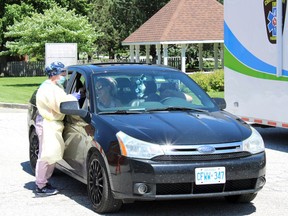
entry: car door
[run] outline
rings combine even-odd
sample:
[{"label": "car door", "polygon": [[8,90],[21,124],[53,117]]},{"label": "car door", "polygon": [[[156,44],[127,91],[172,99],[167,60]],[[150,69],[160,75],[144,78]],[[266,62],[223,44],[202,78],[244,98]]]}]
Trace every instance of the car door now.
[{"label": "car door", "polygon": [[[65,149],[63,157],[62,165],[71,172],[83,178],[86,178],[86,156],[92,139],[86,131],[89,126],[84,120],[77,116],[69,116],[67,115],[64,120],[64,126],[63,136],[65,144]],[[67,87],[67,93],[79,92],[81,88],[88,89],[85,85],[87,84],[86,80],[85,73],[78,71],[74,71],[70,78],[69,83]],[[78,100],[81,108],[85,109],[89,109],[89,98],[83,97]]]}]

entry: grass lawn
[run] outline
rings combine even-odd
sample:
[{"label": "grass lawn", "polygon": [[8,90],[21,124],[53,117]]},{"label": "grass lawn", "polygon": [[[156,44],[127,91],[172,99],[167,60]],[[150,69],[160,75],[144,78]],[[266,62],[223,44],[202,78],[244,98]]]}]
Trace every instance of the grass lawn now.
[{"label": "grass lawn", "polygon": [[[7,103],[14,103],[27,104],[29,101],[32,94],[46,78],[48,77],[45,76],[41,77],[8,77],[10,78],[2,77],[0,79],[0,102]],[[224,92],[208,92],[208,94],[212,97],[224,97]]]},{"label": "grass lawn", "polygon": [[14,103],[27,104],[29,101],[32,94],[46,78],[48,77],[45,76],[41,77],[8,77],[10,78],[2,77],[0,79],[0,102],[9,103]]},{"label": "grass lawn", "polygon": [[222,92],[208,92],[208,94],[211,98],[212,97],[224,98],[224,91],[220,91]]}]

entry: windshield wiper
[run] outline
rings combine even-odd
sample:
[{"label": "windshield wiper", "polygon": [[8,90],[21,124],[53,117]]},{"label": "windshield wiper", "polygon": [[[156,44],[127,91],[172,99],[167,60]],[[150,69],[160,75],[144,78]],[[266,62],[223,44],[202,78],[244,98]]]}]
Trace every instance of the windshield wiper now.
[{"label": "windshield wiper", "polygon": [[102,111],[98,113],[101,114],[105,114],[103,115],[108,114],[136,114],[143,113],[144,110],[116,110],[112,111]]},{"label": "windshield wiper", "polygon": [[167,108],[162,108],[152,109],[146,110],[147,112],[162,111],[191,111],[204,112],[208,112],[208,111],[200,109],[193,108],[181,107],[165,107]]}]

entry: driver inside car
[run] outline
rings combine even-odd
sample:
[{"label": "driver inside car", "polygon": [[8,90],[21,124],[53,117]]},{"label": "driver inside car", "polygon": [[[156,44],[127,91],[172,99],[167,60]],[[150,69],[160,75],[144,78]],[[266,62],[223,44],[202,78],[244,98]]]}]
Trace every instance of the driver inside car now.
[{"label": "driver inside car", "polygon": [[96,88],[96,92],[98,101],[98,108],[103,109],[107,108],[116,107],[122,106],[121,101],[116,98],[117,90],[116,85],[116,81],[113,79],[109,77],[105,78],[101,78],[97,80],[95,88]]}]

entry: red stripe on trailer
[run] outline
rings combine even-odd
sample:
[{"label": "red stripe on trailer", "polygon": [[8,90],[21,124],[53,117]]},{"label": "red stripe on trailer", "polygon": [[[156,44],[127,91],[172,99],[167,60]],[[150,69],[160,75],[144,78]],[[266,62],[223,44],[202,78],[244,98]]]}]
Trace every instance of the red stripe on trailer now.
[{"label": "red stripe on trailer", "polygon": [[248,122],[249,120],[249,118],[244,117],[240,118],[244,121]]},{"label": "red stripe on trailer", "polygon": [[257,119],[246,117],[241,117],[242,120],[248,123],[251,122],[249,123],[254,123],[258,124],[267,125],[271,126],[276,127],[288,128],[288,123],[274,122],[276,121],[267,120]]},{"label": "red stripe on trailer", "polygon": [[264,122],[260,119],[254,119],[254,122],[257,123],[262,124]]},{"label": "red stripe on trailer", "polygon": [[276,122],[268,121],[268,123],[267,121],[268,125],[275,126],[277,126],[277,123]]}]

